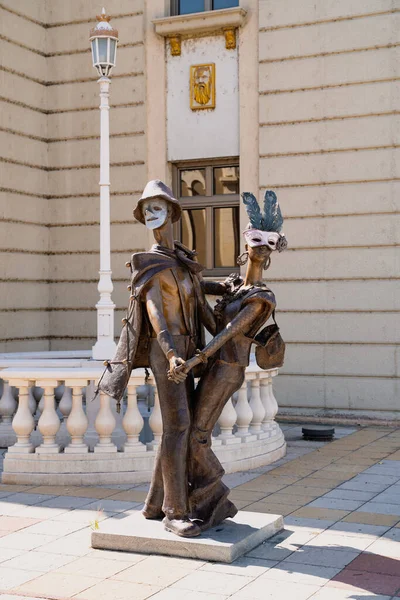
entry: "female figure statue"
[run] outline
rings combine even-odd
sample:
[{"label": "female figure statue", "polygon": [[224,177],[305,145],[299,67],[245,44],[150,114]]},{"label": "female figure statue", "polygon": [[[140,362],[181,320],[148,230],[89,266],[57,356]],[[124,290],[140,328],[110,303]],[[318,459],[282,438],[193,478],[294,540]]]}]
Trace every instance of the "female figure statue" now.
[{"label": "female figure statue", "polygon": [[205,348],[168,373],[174,382],[182,382],[193,368],[202,362],[207,363],[205,371],[201,377],[195,392],[193,408],[191,435],[189,445],[189,498],[190,518],[205,530],[236,514],[237,509],[228,498],[229,490],[222,480],[224,470],[211,448],[211,433],[226,403],[241,386],[245,376],[245,370],[249,363],[250,348],[258,331],[267,321],[275,308],[275,296],[263,281],[263,270],[269,266],[271,253],[277,249],[279,253],[287,247],[286,238],[281,232],[283,220],[276,196],[273,192],[267,191],[265,195],[264,214],[262,214],[256,199],[251,193],[242,194],[250,220],[249,228],[243,232],[246,242],[246,251],[238,260],[239,264],[248,263],[244,280],[235,274],[228,277],[224,283],[203,282],[205,293],[223,296],[214,309],[217,329],[216,335]]}]

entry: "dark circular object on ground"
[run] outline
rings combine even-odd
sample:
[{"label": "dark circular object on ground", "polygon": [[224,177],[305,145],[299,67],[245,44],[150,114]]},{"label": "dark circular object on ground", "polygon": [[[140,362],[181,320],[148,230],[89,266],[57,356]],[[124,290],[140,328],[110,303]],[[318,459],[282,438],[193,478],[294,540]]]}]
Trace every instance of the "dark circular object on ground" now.
[{"label": "dark circular object on ground", "polygon": [[302,432],[304,440],[313,441],[330,441],[334,438],[335,429],[331,427],[325,427],[317,426],[315,427],[306,427],[302,428]]}]

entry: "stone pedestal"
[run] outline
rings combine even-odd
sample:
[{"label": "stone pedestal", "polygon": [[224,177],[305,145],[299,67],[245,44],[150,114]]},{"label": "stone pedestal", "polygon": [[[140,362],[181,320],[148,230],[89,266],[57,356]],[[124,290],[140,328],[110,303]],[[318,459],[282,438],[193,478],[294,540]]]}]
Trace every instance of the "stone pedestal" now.
[{"label": "stone pedestal", "polygon": [[240,511],[234,519],[228,519],[218,526],[211,529],[194,538],[181,538],[164,530],[162,521],[146,520],[139,511],[124,518],[109,519],[99,524],[101,529],[92,533],[92,548],[150,554],[158,554],[230,563],[271,537],[283,529],[283,516]]}]

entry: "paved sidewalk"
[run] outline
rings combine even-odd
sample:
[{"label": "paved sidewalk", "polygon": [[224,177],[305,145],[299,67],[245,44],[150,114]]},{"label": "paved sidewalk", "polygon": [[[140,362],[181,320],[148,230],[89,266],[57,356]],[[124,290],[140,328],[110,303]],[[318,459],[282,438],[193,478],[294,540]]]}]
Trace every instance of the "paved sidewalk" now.
[{"label": "paved sidewalk", "polygon": [[90,546],[91,527],[101,526],[102,520],[113,517],[119,519],[140,508],[146,493],[146,486],[71,487],[21,486],[0,485],[0,600],[32,598],[95,600],[211,600],[349,600],[400,598],[400,429],[371,427],[357,430],[337,427],[337,440],[327,444],[305,442],[300,439],[300,427],[284,425],[289,448],[287,456],[270,467],[226,476],[226,481],[233,489],[231,496],[239,508],[251,511],[284,514],[285,530],[231,565],[165,557],[93,550]]}]

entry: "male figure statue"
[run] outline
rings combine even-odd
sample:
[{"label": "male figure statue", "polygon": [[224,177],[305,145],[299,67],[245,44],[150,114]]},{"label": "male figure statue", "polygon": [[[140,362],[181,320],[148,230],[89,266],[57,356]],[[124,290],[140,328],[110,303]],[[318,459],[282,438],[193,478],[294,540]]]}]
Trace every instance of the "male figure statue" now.
[{"label": "male figure statue", "polygon": [[131,297],[127,315],[114,360],[108,363],[108,369],[99,386],[101,390],[120,401],[133,367],[150,366],[155,378],[160,401],[163,424],[163,437],[157,453],[151,486],[143,512],[147,519],[156,519],[165,516],[164,523],[166,529],[184,537],[192,537],[200,534],[200,527],[189,519],[188,490],[188,443],[191,415],[190,405],[194,390],[193,375],[188,376],[185,381],[178,382],[168,379],[167,371],[172,371],[194,355],[196,348],[202,348],[201,320],[206,323],[209,317],[208,329],[213,329],[213,317],[208,310],[197,275],[203,268],[194,259],[194,253],[173,240],[173,224],[181,217],[181,207],[169,188],[158,179],[148,183],[134,211],[135,218],[153,231],[156,244],[147,252],[133,254],[130,265],[132,274]]}]

